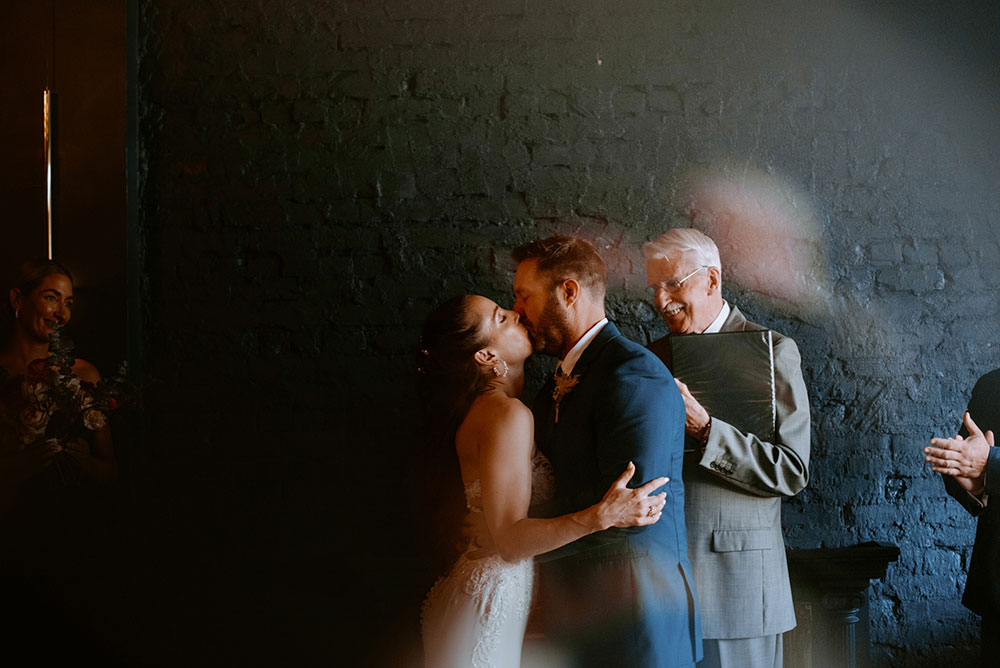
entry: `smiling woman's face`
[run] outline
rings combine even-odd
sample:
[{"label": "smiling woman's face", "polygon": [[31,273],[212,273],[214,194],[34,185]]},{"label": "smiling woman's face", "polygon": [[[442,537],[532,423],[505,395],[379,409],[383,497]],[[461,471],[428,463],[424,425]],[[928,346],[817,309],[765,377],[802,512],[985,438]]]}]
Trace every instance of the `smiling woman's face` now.
[{"label": "smiling woman's face", "polygon": [[40,342],[48,342],[50,334],[70,321],[73,302],[73,286],[71,280],[63,274],[50,274],[42,279],[39,285],[27,295],[23,295],[16,291],[12,295],[12,303],[19,312],[18,321],[29,335]]}]

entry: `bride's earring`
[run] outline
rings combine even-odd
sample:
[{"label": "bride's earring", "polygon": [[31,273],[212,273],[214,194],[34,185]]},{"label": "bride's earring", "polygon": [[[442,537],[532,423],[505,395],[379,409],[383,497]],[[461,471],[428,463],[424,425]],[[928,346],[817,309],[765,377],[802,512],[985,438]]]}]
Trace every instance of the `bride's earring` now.
[{"label": "bride's earring", "polygon": [[502,378],[507,376],[509,371],[509,366],[502,358],[498,358],[501,365],[502,365],[503,369],[501,372],[497,366],[494,365],[492,369],[494,374],[498,377]]}]

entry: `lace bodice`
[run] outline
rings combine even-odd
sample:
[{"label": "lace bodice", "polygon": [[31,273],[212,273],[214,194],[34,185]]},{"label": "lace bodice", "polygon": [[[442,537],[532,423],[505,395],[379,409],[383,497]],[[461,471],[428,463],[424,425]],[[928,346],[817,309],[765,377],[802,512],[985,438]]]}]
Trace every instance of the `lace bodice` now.
[{"label": "lace bodice", "polygon": [[[536,450],[532,460],[531,491],[530,506],[536,506],[550,501],[554,493],[554,480],[551,463],[541,452]],[[477,478],[464,485],[467,507],[472,512],[482,512],[482,492],[481,481]]]}]

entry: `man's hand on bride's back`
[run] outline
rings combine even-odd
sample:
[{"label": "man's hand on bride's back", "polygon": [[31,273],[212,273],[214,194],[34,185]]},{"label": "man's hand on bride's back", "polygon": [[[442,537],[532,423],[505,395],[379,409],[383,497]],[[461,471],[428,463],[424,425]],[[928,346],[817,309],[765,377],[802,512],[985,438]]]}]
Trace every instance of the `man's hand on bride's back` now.
[{"label": "man's hand on bride's back", "polygon": [[612,485],[598,505],[601,528],[643,526],[654,524],[659,520],[666,503],[666,492],[650,495],[670,481],[668,477],[658,477],[637,488],[629,488],[627,484],[635,474],[635,465],[630,461],[625,470]]},{"label": "man's hand on bride's back", "polygon": [[466,558],[476,560],[499,554],[489,532],[484,513],[480,512],[468,512],[460,530],[461,535],[470,548],[466,553]]}]

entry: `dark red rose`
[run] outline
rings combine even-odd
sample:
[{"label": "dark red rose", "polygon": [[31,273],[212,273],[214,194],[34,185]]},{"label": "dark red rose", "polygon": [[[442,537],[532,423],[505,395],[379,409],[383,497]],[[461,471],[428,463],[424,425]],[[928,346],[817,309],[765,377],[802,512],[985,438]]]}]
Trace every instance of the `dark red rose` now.
[{"label": "dark red rose", "polygon": [[108,407],[112,411],[116,410],[120,405],[114,397],[108,397],[107,401]]},{"label": "dark red rose", "polygon": [[25,379],[31,382],[45,382],[49,379],[50,368],[46,359],[39,359],[34,360],[28,364]]}]

